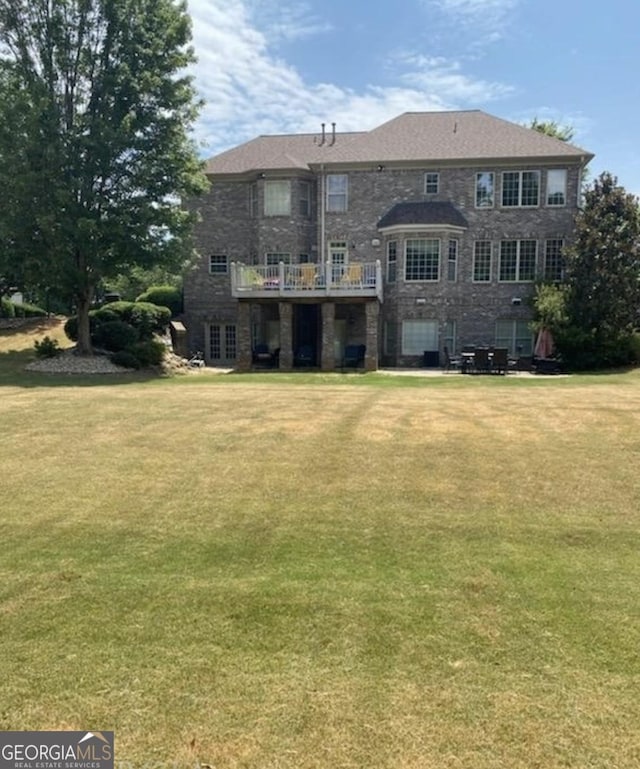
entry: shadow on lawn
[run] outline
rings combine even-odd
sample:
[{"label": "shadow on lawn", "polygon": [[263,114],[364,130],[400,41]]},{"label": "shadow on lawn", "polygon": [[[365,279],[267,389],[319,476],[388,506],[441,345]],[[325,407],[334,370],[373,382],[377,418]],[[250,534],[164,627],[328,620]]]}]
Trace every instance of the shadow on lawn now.
[{"label": "shadow on lawn", "polygon": [[35,359],[32,350],[25,350],[11,350],[0,353],[0,387],[44,388],[51,387],[74,387],[117,386],[136,384],[167,379],[164,375],[152,371],[111,374],[57,374],[25,370],[26,365]]}]

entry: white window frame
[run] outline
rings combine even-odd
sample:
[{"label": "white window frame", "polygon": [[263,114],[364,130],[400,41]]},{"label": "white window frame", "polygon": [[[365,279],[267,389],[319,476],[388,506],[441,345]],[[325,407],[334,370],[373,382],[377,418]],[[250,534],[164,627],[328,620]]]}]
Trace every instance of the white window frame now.
[{"label": "white window frame", "polygon": [[267,180],[264,184],[264,216],[291,216],[291,184],[289,180]]},{"label": "white window frame", "polygon": [[215,323],[209,324],[208,337],[208,356],[209,360],[219,362],[228,362],[236,360],[237,356],[237,328],[235,324]]},{"label": "white window frame", "polygon": [[447,347],[449,354],[454,354],[457,349],[456,341],[457,337],[457,325],[456,320],[448,319],[445,322],[442,343],[443,341],[443,347]]},{"label": "white window frame", "polygon": [[[524,171],[502,171],[502,191],[501,195],[502,207],[509,208],[514,208],[518,207],[525,208],[534,208],[539,206],[540,202],[540,171],[534,170],[528,170]],[[506,176],[517,177],[517,202],[505,202],[505,195],[506,189],[505,180]],[[525,179],[529,177],[536,180],[536,195],[535,202],[523,202],[525,186]]]},{"label": "white window frame", "polygon": [[545,240],[543,274],[545,280],[556,282],[562,281],[564,277],[564,261],[562,251],[564,247],[564,238],[550,238]]},{"label": "white window frame", "polygon": [[447,265],[447,280],[450,282],[457,282],[458,266],[459,240],[451,238],[448,242]]},{"label": "white window frame", "polygon": [[491,171],[476,172],[475,179],[475,188],[474,192],[475,202],[475,207],[479,209],[493,208],[495,203],[495,173]]},{"label": "white window frame", "polygon": [[285,264],[291,264],[291,254],[286,252],[266,252],[265,257],[265,266],[277,266],[281,262]]},{"label": "white window frame", "polygon": [[[473,260],[472,269],[472,283],[487,284],[491,282],[493,261],[493,244],[491,240],[482,239],[474,242]],[[484,261],[488,255],[488,278],[478,278],[477,276],[479,261],[481,257]],[[481,245],[483,248],[488,246],[488,253],[479,253]]]},{"label": "white window frame", "polygon": [[424,189],[425,195],[434,195],[439,194],[440,182],[440,176],[439,172],[431,171],[426,171],[424,178]]},{"label": "white window frame", "polygon": [[395,283],[397,279],[397,260],[398,242],[395,240],[387,242],[387,283]]},{"label": "white window frame", "polygon": [[328,174],[326,178],[326,211],[330,213],[345,213],[348,209],[348,197],[349,179],[347,174]]},{"label": "white window frame", "polygon": [[[498,266],[498,282],[503,283],[511,283],[534,282],[536,273],[538,250],[538,241],[531,239],[505,239],[500,242],[500,248]],[[507,244],[515,244],[515,274],[514,278],[503,278],[503,260],[508,256],[512,256],[505,253]],[[533,272],[530,277],[521,277],[524,272],[522,261],[526,254],[523,254],[523,244],[534,244]]]},{"label": "white window frame", "polygon": [[216,275],[228,274],[229,268],[228,255],[219,253],[215,253],[209,255],[209,274]]},{"label": "white window frame", "polygon": [[[548,169],[547,174],[546,205],[550,207],[561,207],[566,206],[567,200],[567,169]],[[557,196],[562,196],[555,200],[551,199]]]},{"label": "white window frame", "polygon": [[402,320],[401,348],[401,356],[422,356],[425,351],[432,351],[438,350],[438,321],[435,319],[421,319],[417,320]]},{"label": "white window frame", "polygon": [[[406,283],[427,282],[434,283],[440,281],[441,271],[441,239],[437,238],[416,238],[405,240],[404,256],[405,260],[404,279]],[[426,248],[437,243],[436,269],[437,277],[408,277],[409,269],[409,249],[411,244],[419,244],[417,243],[425,244]],[[423,255],[425,260],[433,257],[433,255],[427,252]],[[426,260],[423,268],[428,269],[428,264]]]},{"label": "white window frame", "polygon": [[507,347],[510,355],[514,357],[518,355],[528,356],[533,354],[533,334],[529,327],[530,321],[519,319],[497,319],[495,327],[495,347]]}]

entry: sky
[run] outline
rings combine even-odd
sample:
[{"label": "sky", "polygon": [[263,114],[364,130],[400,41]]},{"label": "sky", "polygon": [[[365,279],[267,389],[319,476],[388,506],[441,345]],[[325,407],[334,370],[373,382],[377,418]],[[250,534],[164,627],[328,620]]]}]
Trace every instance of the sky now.
[{"label": "sky", "polygon": [[194,130],[200,153],[206,158],[260,135],[320,131],[321,123],[336,123],[337,131],[366,131],[402,113],[412,111],[478,109],[517,123],[528,124],[535,118],[574,128],[572,143],[596,155],[590,166],[590,179],[607,170],[630,192],[640,197],[640,0],[612,0],[589,3],[579,0],[317,0],[187,0],[193,24],[193,43],[198,61],[194,68],[195,84],[204,105]]}]

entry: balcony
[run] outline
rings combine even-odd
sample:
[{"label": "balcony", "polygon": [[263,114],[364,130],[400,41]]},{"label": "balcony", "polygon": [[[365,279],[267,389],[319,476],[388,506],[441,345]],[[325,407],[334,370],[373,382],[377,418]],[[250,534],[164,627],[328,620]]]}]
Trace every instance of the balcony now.
[{"label": "balcony", "polygon": [[231,286],[232,296],[242,299],[254,299],[337,298],[376,297],[382,302],[382,270],[380,261],[369,263],[353,263],[346,265],[305,263],[293,265],[282,263],[275,265],[245,265],[241,263],[231,263]]}]

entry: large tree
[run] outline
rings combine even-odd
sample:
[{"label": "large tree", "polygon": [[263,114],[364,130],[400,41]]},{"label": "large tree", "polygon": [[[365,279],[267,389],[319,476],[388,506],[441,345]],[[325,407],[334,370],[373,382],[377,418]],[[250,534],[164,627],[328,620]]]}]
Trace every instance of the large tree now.
[{"label": "large tree", "polygon": [[74,299],[79,319],[78,350],[91,352],[88,314],[97,284],[136,265],[176,264],[185,255],[193,216],[181,206],[181,198],[202,192],[206,182],[189,132],[198,110],[192,83],[185,70],[193,61],[190,21],[184,3],[171,0],[0,0],[0,108],[4,117],[0,131],[0,179],[6,204],[0,209],[0,256],[6,273],[50,288]]},{"label": "large tree", "polygon": [[585,191],[584,206],[576,219],[575,242],[565,253],[567,270],[566,313],[575,340],[587,351],[591,350],[591,358],[597,363],[606,364],[611,351],[622,348],[640,323],[640,219],[637,198],[618,185],[616,177],[605,171]]}]

